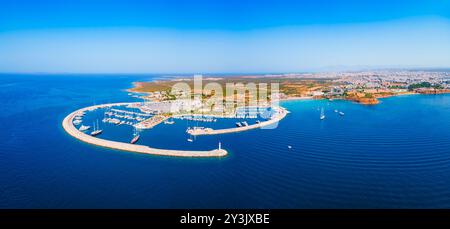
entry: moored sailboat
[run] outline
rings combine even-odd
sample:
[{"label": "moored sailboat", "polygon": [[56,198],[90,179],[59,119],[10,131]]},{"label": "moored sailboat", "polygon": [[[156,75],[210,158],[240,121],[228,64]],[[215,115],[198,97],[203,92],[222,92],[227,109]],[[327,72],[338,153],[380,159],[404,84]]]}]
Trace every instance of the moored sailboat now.
[{"label": "moored sailboat", "polygon": [[137,130],[135,129],[137,128],[134,128],[133,132],[134,130],[133,136],[134,136],[132,140],[131,139],[130,143],[133,144],[135,143],[139,140],[140,136]]},{"label": "moored sailboat", "polygon": [[96,125],[94,122],[94,129],[91,133],[91,136],[95,136],[101,134],[103,130],[99,129],[98,120],[97,121]]}]

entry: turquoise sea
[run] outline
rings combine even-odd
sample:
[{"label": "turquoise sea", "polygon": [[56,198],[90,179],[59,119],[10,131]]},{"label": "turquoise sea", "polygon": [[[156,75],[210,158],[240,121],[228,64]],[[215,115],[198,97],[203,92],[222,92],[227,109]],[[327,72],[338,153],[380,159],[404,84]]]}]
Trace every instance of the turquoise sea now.
[{"label": "turquoise sea", "polygon": [[[275,129],[250,131],[225,135],[197,137],[193,143],[186,141],[185,131],[188,123],[175,120],[175,125],[161,125],[143,133],[139,143],[154,147],[176,149],[216,149],[219,141],[230,152],[226,158],[181,158],[146,155],[107,149],[80,142],[64,132],[60,123],[66,115],[77,109],[95,104],[132,101],[140,101],[127,95],[126,89],[132,87],[132,82],[153,80],[159,76],[93,75],[5,75],[0,75],[0,99],[2,107],[0,114],[0,208],[450,208],[450,95],[417,95],[386,98],[377,106],[365,106],[345,101],[310,100],[306,101],[287,101],[280,104],[291,112]],[[100,137],[129,141],[132,129],[124,126],[115,133],[106,129]],[[323,106],[327,119],[319,121],[319,110]],[[339,116],[334,109],[345,112],[345,116]]]}]

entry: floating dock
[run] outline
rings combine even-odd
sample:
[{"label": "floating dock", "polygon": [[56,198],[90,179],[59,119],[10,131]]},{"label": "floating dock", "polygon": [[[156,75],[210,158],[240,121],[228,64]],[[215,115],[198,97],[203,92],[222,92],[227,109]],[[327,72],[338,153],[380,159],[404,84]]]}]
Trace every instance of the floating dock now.
[{"label": "floating dock", "polygon": [[84,112],[89,111],[95,110],[99,108],[118,106],[131,105],[136,103],[114,103],[110,104],[105,104],[92,106],[80,109],[71,113],[63,119],[62,125],[65,131],[70,135],[76,138],[81,141],[91,144],[109,148],[132,152],[156,155],[170,156],[183,157],[222,157],[227,155],[227,151],[221,148],[208,151],[195,151],[173,150],[152,148],[147,146],[141,145],[136,145],[127,143],[108,140],[103,139],[91,136],[80,131],[73,125],[73,121],[75,117]]},{"label": "floating dock", "polygon": [[154,116],[149,118],[135,125],[134,126],[139,129],[148,129],[152,128],[157,125],[163,122],[169,118],[166,116],[160,115],[156,115]]}]

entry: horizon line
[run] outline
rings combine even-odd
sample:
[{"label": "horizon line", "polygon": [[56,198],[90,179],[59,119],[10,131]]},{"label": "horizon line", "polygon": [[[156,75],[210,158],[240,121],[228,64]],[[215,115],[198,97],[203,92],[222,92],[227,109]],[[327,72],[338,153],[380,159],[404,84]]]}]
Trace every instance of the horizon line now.
[{"label": "horizon line", "polygon": [[[354,68],[350,67],[346,69],[339,67],[330,67],[329,70],[314,70],[292,71],[287,71],[283,72],[277,71],[271,72],[267,71],[255,72],[193,72],[1,72],[0,70],[0,75],[10,74],[19,75],[146,75],[150,74],[157,75],[215,75],[219,74],[222,75],[230,75],[234,74],[245,75],[260,75],[283,74],[299,74],[318,73],[341,72],[353,72],[376,71],[392,71],[396,70],[417,71],[431,71],[435,70],[446,71],[450,71],[450,66],[446,67],[362,67],[360,68],[356,67]],[[339,69],[332,70],[332,68],[341,68]]]}]

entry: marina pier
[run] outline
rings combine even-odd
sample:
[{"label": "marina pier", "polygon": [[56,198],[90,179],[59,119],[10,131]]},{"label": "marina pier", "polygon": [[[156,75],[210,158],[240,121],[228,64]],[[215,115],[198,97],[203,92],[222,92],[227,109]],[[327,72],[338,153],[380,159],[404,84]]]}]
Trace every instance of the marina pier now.
[{"label": "marina pier", "polygon": [[148,129],[152,128],[157,125],[163,122],[168,119],[168,117],[163,115],[156,115],[154,116],[149,118],[141,122],[136,124],[135,127],[139,129]]},{"label": "marina pier", "polygon": [[289,112],[285,109],[281,107],[279,107],[275,109],[277,109],[277,113],[269,120],[251,125],[244,126],[232,128],[223,129],[201,128],[194,128],[187,130],[187,133],[194,136],[203,135],[211,135],[224,134],[238,132],[265,127],[276,123],[286,117],[286,116]]}]

